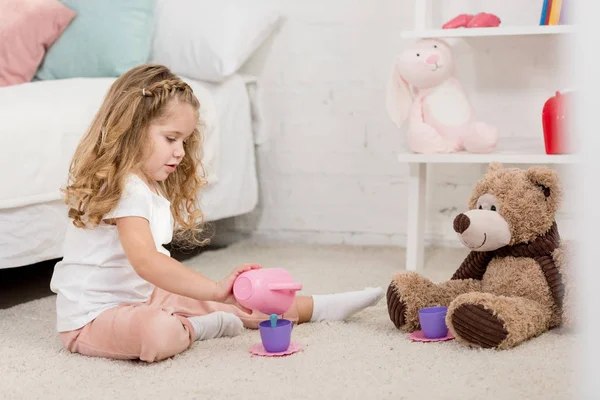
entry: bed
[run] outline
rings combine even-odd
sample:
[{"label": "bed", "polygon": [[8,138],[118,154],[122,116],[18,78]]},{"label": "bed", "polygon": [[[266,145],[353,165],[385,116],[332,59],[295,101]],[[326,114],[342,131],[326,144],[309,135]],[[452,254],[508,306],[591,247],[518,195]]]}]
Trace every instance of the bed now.
[{"label": "bed", "polygon": [[[65,184],[70,160],[79,140],[87,128],[114,78],[75,78],[59,80],[40,81],[0,88],[0,166],[2,173],[2,183],[0,187],[0,268],[12,268],[62,257],[62,245],[68,221],[66,207],[61,199],[60,187]],[[258,203],[258,190],[254,146],[261,141],[255,95],[257,82],[251,77],[237,74],[220,83],[208,83],[185,78],[200,100],[202,117],[206,124],[205,152],[204,159],[208,177],[208,185],[201,195],[200,203],[208,222],[251,212]]]}]

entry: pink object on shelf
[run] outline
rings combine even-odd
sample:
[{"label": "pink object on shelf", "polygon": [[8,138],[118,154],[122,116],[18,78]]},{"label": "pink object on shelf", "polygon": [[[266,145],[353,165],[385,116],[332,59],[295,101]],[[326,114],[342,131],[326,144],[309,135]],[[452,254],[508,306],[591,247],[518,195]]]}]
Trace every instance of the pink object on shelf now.
[{"label": "pink object on shelf", "polygon": [[237,301],[243,306],[253,310],[257,310],[265,314],[272,314],[283,315],[292,305],[297,291],[302,289],[302,284],[295,281],[289,272],[281,268],[266,268],[247,271],[239,275],[236,279],[233,286],[233,294]]},{"label": "pink object on shelf", "polygon": [[449,330],[446,336],[439,338],[432,339],[425,337],[424,332],[420,330],[411,333],[407,336],[412,340],[414,341],[425,342],[430,342],[445,341],[454,339],[454,337],[450,331]]},{"label": "pink object on shelf", "polygon": [[475,15],[469,14],[461,14],[455,17],[442,25],[442,29],[453,29],[462,27],[469,28],[496,27],[500,25],[501,21],[499,17],[493,14],[489,13],[482,12]]},{"label": "pink object on shelf", "polygon": [[461,27],[466,27],[473,17],[473,15],[471,14],[460,14],[444,24],[442,27],[444,29],[453,29]]},{"label": "pink object on shelf", "polygon": [[288,348],[288,349],[282,352],[272,353],[267,352],[264,347],[262,343],[256,343],[250,347],[250,353],[254,354],[254,355],[270,357],[277,356],[283,356],[292,354],[297,352],[302,349],[302,345],[297,342],[292,342]]},{"label": "pink object on shelf", "polygon": [[404,132],[408,149],[414,153],[430,154],[453,153],[465,150],[470,153],[490,153],[495,149],[499,137],[497,128],[479,120],[472,103],[464,89],[460,80],[456,75],[452,47],[444,40],[425,37],[408,46],[395,58],[390,72],[386,94],[386,109],[390,118],[397,128],[402,129],[405,124],[409,126]]},{"label": "pink object on shelf", "polygon": [[467,28],[495,27],[499,26],[501,21],[499,17],[493,14],[487,13],[479,13],[472,18],[467,25]]}]

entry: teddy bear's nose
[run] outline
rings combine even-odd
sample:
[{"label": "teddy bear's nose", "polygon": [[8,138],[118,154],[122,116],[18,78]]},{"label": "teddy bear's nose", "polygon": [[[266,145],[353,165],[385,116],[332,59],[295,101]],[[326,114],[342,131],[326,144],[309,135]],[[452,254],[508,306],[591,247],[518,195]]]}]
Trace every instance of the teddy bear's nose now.
[{"label": "teddy bear's nose", "polygon": [[455,232],[461,234],[467,230],[470,224],[470,220],[469,217],[462,213],[458,215],[457,215],[455,219],[454,220],[453,225]]}]

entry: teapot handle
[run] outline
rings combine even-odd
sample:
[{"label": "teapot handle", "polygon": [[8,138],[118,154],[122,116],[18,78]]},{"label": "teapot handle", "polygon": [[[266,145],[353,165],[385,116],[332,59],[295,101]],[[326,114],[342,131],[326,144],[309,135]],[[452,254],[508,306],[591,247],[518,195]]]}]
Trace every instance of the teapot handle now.
[{"label": "teapot handle", "polygon": [[270,290],[301,290],[302,288],[302,284],[300,283],[293,282],[291,283],[277,283],[269,284],[267,285]]}]

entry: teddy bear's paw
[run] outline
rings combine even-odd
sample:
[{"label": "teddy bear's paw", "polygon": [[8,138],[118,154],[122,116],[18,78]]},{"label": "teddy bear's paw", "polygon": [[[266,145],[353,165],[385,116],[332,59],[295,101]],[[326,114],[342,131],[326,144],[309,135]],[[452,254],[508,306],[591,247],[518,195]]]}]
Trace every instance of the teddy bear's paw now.
[{"label": "teddy bear's paw", "polygon": [[387,292],[387,306],[388,312],[390,319],[399,330],[404,324],[405,322],[406,305],[398,292],[393,280],[388,287]]},{"label": "teddy bear's paw", "polygon": [[387,294],[387,305],[389,316],[396,327],[405,331],[410,332],[420,329],[418,314],[419,309],[443,303],[441,299],[443,296],[443,291],[429,279],[413,271],[399,273],[393,276],[392,281],[388,287]]},{"label": "teddy bear's paw", "polygon": [[505,329],[504,322],[498,317],[493,315],[492,311],[479,304],[471,304],[465,303],[456,308],[450,317],[450,319],[456,335],[461,339],[473,345],[485,348],[497,348],[507,337],[509,332]]}]

